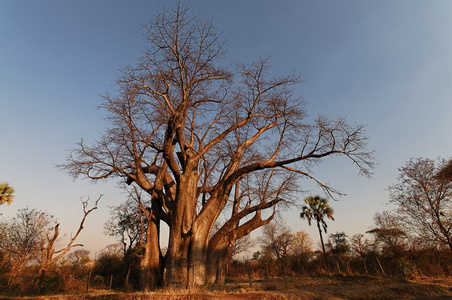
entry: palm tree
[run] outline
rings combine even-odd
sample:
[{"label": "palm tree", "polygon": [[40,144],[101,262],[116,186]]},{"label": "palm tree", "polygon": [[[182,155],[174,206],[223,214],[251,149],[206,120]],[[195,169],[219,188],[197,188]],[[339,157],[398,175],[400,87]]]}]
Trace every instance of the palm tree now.
[{"label": "palm tree", "polygon": [[0,204],[2,204],[6,202],[9,206],[10,205],[14,197],[13,193],[15,192],[13,188],[7,183],[0,183]]},{"label": "palm tree", "polygon": [[328,200],[317,195],[318,196],[310,196],[304,199],[307,205],[303,205],[302,210],[300,214],[300,219],[307,219],[310,227],[312,219],[315,219],[319,231],[320,239],[324,255],[326,266],[329,271],[329,266],[323,241],[321,225],[322,225],[324,232],[327,233],[327,225],[324,217],[334,220],[333,215],[333,210],[328,204]]}]

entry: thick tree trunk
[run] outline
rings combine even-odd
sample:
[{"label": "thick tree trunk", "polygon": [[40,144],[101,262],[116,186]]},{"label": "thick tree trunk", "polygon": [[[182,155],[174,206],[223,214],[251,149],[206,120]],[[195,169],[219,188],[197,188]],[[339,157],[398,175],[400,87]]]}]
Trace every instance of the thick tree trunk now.
[{"label": "thick tree trunk", "polygon": [[[221,255],[221,258],[216,257],[218,253],[217,251],[212,255],[213,248],[218,249],[218,245],[214,243],[211,244],[212,240],[209,239],[212,228],[219,215],[223,206],[221,206],[219,210],[212,207],[211,206],[207,213],[205,212],[195,220],[190,253],[191,254],[190,273],[190,285],[201,285],[216,281],[216,271],[218,268],[217,263],[218,259],[225,260],[225,255]],[[210,273],[214,271],[213,275]]]},{"label": "thick tree trunk", "polygon": [[170,239],[168,250],[165,258],[164,281],[164,288],[169,289],[186,287],[188,280],[188,259],[189,241],[190,241],[188,237],[182,237],[181,231],[174,230],[170,230],[170,236],[173,235]]},{"label": "thick tree trunk", "polygon": [[186,287],[187,283],[188,267],[188,263],[189,237],[183,234],[182,229],[181,221],[179,218],[179,222],[173,222],[170,224],[169,241],[168,249],[165,257],[164,278],[164,289],[176,289]]},{"label": "thick tree trunk", "polygon": [[[209,236],[214,224],[223,208],[226,201],[222,201],[221,203],[220,209],[211,209],[207,214],[204,211],[201,218],[197,219],[197,227],[202,230],[195,230],[203,233],[202,240],[204,244],[201,248],[203,251],[203,278],[203,284],[208,283],[221,283],[225,280],[219,279],[224,268],[224,262],[226,258],[227,250],[230,241],[221,233],[217,232],[209,241]],[[224,234],[228,233],[229,229],[225,229]],[[220,231],[224,229],[224,225],[223,227]],[[200,275],[198,278],[201,279]]]},{"label": "thick tree trunk", "polygon": [[189,287],[193,287],[196,285],[203,285],[206,283],[207,269],[206,271],[207,263],[207,251],[208,239],[210,231],[208,227],[205,226],[200,228],[196,226],[194,230],[193,234],[191,238],[190,248],[189,267],[189,276],[188,280],[189,284]]},{"label": "thick tree trunk", "polygon": [[157,288],[160,284],[162,275],[161,268],[161,256],[159,244],[159,227],[158,220],[148,222],[148,226],[146,232],[146,242],[144,246],[145,250],[144,255],[141,260],[140,265],[141,272],[140,273],[140,281],[143,291],[148,291],[149,289],[153,289]]},{"label": "thick tree trunk", "polygon": [[[174,209],[170,213],[170,227],[168,251],[165,259],[164,280],[166,289],[186,287],[192,285],[192,277],[188,278],[188,274],[194,272],[193,267],[190,267],[189,261],[189,255],[194,255],[190,253],[190,250],[195,248],[190,243],[194,234],[193,229],[193,223],[196,210],[197,176],[197,172],[193,171],[180,177]],[[190,259],[190,263],[193,265],[194,261]],[[191,168],[195,170],[196,168]]]},{"label": "thick tree trunk", "polygon": [[[212,238],[209,242],[207,254],[207,283],[224,283],[225,278],[224,273],[225,263],[228,253],[228,248],[234,244],[236,240],[241,238],[248,234],[253,230],[269,223],[273,217],[274,213],[270,217],[265,220],[262,220],[260,210],[257,209],[254,217],[243,224],[239,225],[240,218],[224,225]],[[240,214],[237,214],[232,217],[238,216]]]},{"label": "thick tree trunk", "polygon": [[207,261],[207,283],[224,283],[225,278],[224,273],[225,264],[227,253],[227,244],[222,244],[221,246],[217,246],[214,250],[210,252]]}]

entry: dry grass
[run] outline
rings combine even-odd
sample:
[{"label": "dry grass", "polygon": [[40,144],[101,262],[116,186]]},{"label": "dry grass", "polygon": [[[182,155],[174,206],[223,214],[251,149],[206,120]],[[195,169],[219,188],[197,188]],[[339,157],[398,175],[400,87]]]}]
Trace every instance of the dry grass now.
[{"label": "dry grass", "polygon": [[[419,278],[412,280],[362,277],[327,276],[309,277],[295,277],[288,279],[286,283],[278,278],[262,281],[253,282],[251,289],[247,281],[228,283],[222,286],[212,286],[200,287],[193,290],[165,291],[160,291],[148,293],[112,293],[108,291],[99,291],[95,293],[76,295],[53,296],[32,298],[20,298],[24,299],[47,300],[150,300],[158,299],[169,300],[224,300],[239,299],[265,300],[314,299],[318,300],[323,299],[424,299],[452,299],[452,279],[446,278]],[[0,300],[7,299],[21,299],[19,298],[0,298]]]},{"label": "dry grass", "polygon": [[424,280],[409,280],[360,277],[326,276],[313,278],[311,277],[299,277],[288,280],[286,284],[281,280],[277,279],[254,284],[255,289],[261,289],[267,291],[276,291],[278,295],[284,296],[284,299],[416,299],[420,297],[443,296],[447,296],[452,298],[452,285],[450,281],[443,280],[442,282],[428,282]]}]

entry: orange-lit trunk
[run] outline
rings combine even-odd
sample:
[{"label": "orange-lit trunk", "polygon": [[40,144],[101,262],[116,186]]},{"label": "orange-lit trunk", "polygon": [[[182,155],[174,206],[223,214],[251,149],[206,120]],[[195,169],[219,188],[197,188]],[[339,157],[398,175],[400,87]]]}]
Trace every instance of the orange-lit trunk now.
[{"label": "orange-lit trunk", "polygon": [[159,240],[160,232],[160,217],[158,216],[158,212],[161,208],[157,205],[153,205],[157,210],[155,213],[152,209],[150,214],[154,216],[149,220],[148,225],[146,232],[146,242],[144,246],[145,250],[142,258],[140,264],[140,283],[143,291],[153,290],[157,288],[162,280],[162,256],[160,250]]},{"label": "orange-lit trunk", "polygon": [[164,278],[165,288],[178,288],[190,286],[189,277],[189,261],[190,249],[194,249],[190,244],[193,239],[193,223],[196,212],[196,198],[198,177],[196,168],[192,168],[194,171],[184,174],[180,177],[180,181],[177,187],[175,205],[172,211],[170,211],[170,226],[168,251],[165,258]]}]

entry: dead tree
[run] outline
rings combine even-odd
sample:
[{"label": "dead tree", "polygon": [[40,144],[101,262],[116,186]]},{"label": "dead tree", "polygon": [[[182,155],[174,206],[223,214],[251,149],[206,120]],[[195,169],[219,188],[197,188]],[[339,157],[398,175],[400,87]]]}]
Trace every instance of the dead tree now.
[{"label": "dead tree", "polygon": [[80,200],[82,204],[83,210],[83,216],[76,232],[71,238],[65,247],[58,250],[55,249],[55,243],[60,235],[59,228],[59,223],[56,224],[52,234],[46,232],[46,240],[41,242],[41,253],[38,259],[39,265],[39,272],[38,270],[39,277],[45,276],[45,272],[57,263],[72,247],[77,246],[82,246],[79,244],[74,244],[80,233],[83,230],[85,221],[88,215],[93,211],[97,209],[99,202],[103,195],[100,195],[95,202],[93,207],[88,210],[89,198],[83,201],[83,196]]}]

